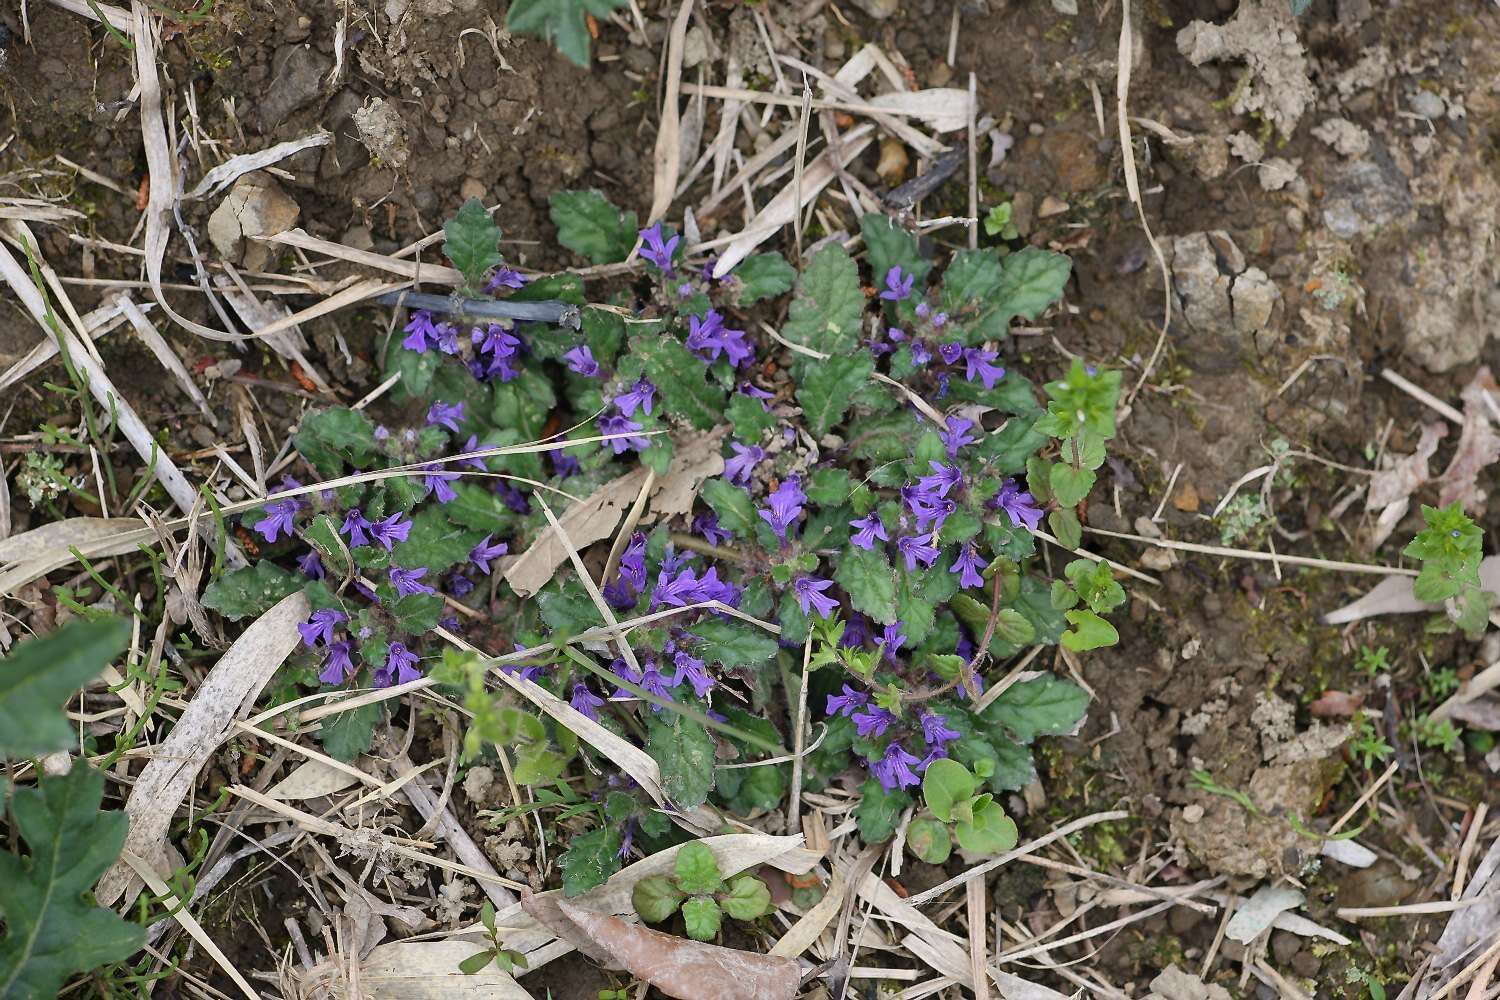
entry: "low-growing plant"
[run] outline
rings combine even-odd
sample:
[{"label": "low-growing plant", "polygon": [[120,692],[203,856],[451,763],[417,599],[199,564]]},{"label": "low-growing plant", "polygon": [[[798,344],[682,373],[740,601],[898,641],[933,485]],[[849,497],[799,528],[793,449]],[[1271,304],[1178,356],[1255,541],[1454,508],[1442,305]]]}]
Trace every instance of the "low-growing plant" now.
[{"label": "low-growing plant", "polygon": [[1421,568],[1414,587],[1415,596],[1422,601],[1444,603],[1451,621],[1471,638],[1476,639],[1482,634],[1496,595],[1483,589],[1478,569],[1482,558],[1482,530],[1464,513],[1460,502],[1441,509],[1423,505],[1422,514],[1426,527],[1403,549],[1403,554],[1421,561]]},{"label": "low-growing plant", "polygon": [[746,874],[725,880],[711,851],[701,843],[694,841],[682,845],[675,858],[673,874],[649,876],[637,882],[632,891],[632,904],[637,913],[648,923],[662,923],[681,910],[687,936],[707,942],[717,936],[723,913],[736,920],[751,921],[769,912],[772,904],[769,889],[761,879]]},{"label": "low-growing plant", "polygon": [[[984,696],[990,666],[1038,644],[1089,650],[1118,640],[1106,616],[1126,599],[1108,564],[1084,556],[1065,563],[1057,581],[1040,572],[1039,537],[1077,549],[1083,508],[1113,433],[1120,375],[1077,361],[1042,387],[1001,363],[1001,346],[1013,318],[1034,319],[1059,297],[1070,272],[1067,257],[1037,249],[961,251],[938,273],[913,236],[885,216],[867,216],[861,228],[873,289],[866,292],[858,263],[837,243],[812,252],[801,275],[776,253],[753,254],[722,275],[713,258],[687,263],[681,237],[659,223],[646,229],[595,192],[559,192],[551,207],[561,243],[596,264],[623,261],[637,245],[649,272],[606,302],[589,304],[576,274],[527,279],[500,259],[495,223],[473,202],[446,226],[450,258],[467,285],[448,316],[417,310],[383,354],[386,371],[400,376],[381,418],[343,407],[307,414],[293,440],[304,466],[242,523],[258,536],[259,562],[214,580],[202,603],[232,619],[254,615],[299,588],[314,607],[292,675],[310,687],[391,686],[432,677],[474,716],[464,747],[470,761],[500,745],[516,760],[514,776],[557,820],[564,892],[574,896],[609,878],[633,849],[658,850],[674,843],[670,813],[710,805],[741,817],[781,808],[790,788],[790,765],[755,761],[786,754],[798,703],[823,730],[800,770],[804,791],[853,780],[861,790],[855,815],[866,842],[888,839],[933,762],[950,758],[973,777],[979,815],[1036,777],[1029,745],[1079,727],[1089,699],[1078,685],[1045,673]],[[567,569],[535,582],[514,569],[560,513],[644,468],[659,481],[695,482],[704,472],[681,464],[707,444],[713,464],[690,513],[617,538],[595,590]],[[525,694],[532,682],[656,760],[669,810],[626,779],[589,742]],[[327,752],[346,761],[366,749],[383,709],[378,703],[329,717],[320,734]],[[509,305],[565,304],[577,325],[472,318],[481,288]],[[442,654],[446,635],[515,646],[493,660]],[[630,629],[628,652],[611,642],[601,602]],[[981,852],[1001,839],[955,825],[955,835]],[[780,329],[756,323],[791,292]],[[808,690],[798,692],[805,650]],[[494,670],[511,678],[497,695]]]}]

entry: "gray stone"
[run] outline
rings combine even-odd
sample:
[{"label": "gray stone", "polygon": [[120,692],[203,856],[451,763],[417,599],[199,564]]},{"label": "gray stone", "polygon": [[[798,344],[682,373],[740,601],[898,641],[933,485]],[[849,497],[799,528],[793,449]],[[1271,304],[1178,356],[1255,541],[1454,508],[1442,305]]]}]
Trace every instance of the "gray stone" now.
[{"label": "gray stone", "polygon": [[295,111],[309,104],[319,96],[322,79],[332,67],[332,60],[306,45],[287,45],[277,52],[273,60],[274,72],[265,96],[258,107],[264,131],[269,132],[277,128]]},{"label": "gray stone", "polygon": [[283,232],[295,224],[300,213],[299,205],[269,176],[257,172],[239,178],[211,215],[207,227],[210,240],[223,258],[240,261],[249,270],[261,270],[271,258],[272,247],[255,239]]},{"label": "gray stone", "polygon": [[1411,97],[1409,102],[1411,110],[1416,114],[1429,119],[1440,119],[1446,115],[1446,105],[1442,98],[1438,95],[1426,90],[1417,90]]},{"label": "gray stone", "polygon": [[1235,332],[1249,337],[1269,327],[1276,305],[1282,300],[1279,289],[1263,270],[1257,267],[1249,267],[1236,277],[1230,294]]},{"label": "gray stone", "polygon": [[1406,181],[1389,161],[1388,155],[1349,163],[1338,172],[1330,185],[1322,207],[1325,225],[1336,235],[1345,239],[1374,234],[1383,227],[1396,223],[1413,210],[1412,198]]}]

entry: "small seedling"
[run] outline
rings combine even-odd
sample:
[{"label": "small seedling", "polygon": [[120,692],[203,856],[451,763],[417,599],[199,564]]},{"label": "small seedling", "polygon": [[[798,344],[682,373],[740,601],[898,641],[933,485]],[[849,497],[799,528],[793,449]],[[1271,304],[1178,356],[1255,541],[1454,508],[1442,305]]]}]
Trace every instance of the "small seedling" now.
[{"label": "small seedling", "polygon": [[1377,731],[1368,713],[1361,711],[1355,724],[1355,734],[1349,745],[1351,757],[1360,761],[1362,767],[1369,771],[1375,763],[1383,762],[1394,752],[1394,748],[1384,741]]},{"label": "small seedling", "polygon": [[1451,621],[1472,638],[1478,638],[1486,626],[1495,595],[1482,589],[1478,566],[1482,557],[1482,530],[1463,512],[1461,503],[1457,502],[1443,509],[1423,505],[1422,513],[1426,526],[1403,551],[1403,555],[1421,560],[1422,566],[1414,586],[1414,594],[1420,601],[1445,602]]},{"label": "small seedling", "polygon": [[744,921],[753,920],[769,912],[771,906],[769,889],[762,880],[753,876],[741,875],[726,882],[711,851],[700,842],[690,842],[681,847],[676,857],[673,875],[650,876],[637,883],[632,893],[632,904],[643,920],[652,923],[664,922],[681,908],[687,935],[695,940],[706,941],[713,939],[719,931],[722,914]]},{"label": "small seedling", "polygon": [[1389,649],[1383,646],[1373,649],[1369,646],[1361,645],[1355,667],[1369,676],[1373,677],[1382,672],[1388,671],[1390,667],[1388,660]]},{"label": "small seedling", "polygon": [[1013,207],[1011,201],[1005,201],[991,208],[984,221],[984,225],[987,235],[1007,241],[1018,239],[1020,235],[1012,221]]},{"label": "small seedling", "polygon": [[956,760],[941,758],[928,764],[922,783],[923,793],[929,815],[919,816],[909,825],[907,843],[916,856],[931,864],[941,864],[947,860],[954,840],[962,849],[972,854],[985,855],[1000,854],[1015,846],[1017,839],[1017,826],[990,793],[979,792],[981,780]]},{"label": "small seedling", "polygon": [[501,945],[496,922],[496,914],[492,903],[486,899],[479,913],[480,921],[490,942],[490,947],[472,955],[460,963],[459,968],[464,975],[475,975],[493,963],[497,969],[508,974],[513,974],[516,968],[527,968],[527,961],[523,953],[506,949]]}]

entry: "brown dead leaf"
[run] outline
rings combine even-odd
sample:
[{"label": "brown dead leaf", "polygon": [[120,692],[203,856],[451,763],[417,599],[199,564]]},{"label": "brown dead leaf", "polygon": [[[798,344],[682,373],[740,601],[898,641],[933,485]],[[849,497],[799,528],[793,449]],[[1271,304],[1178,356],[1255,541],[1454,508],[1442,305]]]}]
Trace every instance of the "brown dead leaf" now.
[{"label": "brown dead leaf", "polygon": [[1454,703],[1448,710],[1447,717],[1475,728],[1491,732],[1500,732],[1500,697],[1486,696],[1472,700]]},{"label": "brown dead leaf", "polygon": [[638,979],[679,1000],[790,1000],[797,995],[801,977],[798,963],[792,959],[766,956],[693,941],[656,931],[611,916],[586,910],[562,900],[557,901],[558,912],[572,923],[572,933],[566,939],[582,950],[584,940],[609,953],[612,958]]},{"label": "brown dead leaf", "polygon": [[1365,699],[1363,694],[1345,692],[1334,690],[1327,690],[1309,705],[1309,710],[1314,717],[1351,717],[1361,709]]}]

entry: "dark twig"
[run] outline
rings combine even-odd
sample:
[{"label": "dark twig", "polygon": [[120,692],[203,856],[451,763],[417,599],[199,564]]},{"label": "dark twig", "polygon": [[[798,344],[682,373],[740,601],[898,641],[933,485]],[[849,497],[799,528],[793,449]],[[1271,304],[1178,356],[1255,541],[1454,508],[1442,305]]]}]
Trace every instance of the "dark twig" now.
[{"label": "dark twig", "polygon": [[446,296],[426,293],[406,292],[391,292],[377,298],[376,303],[392,306],[403,305],[407,307],[460,316],[467,316],[488,319],[511,319],[567,326],[575,330],[581,328],[581,314],[578,306],[560,301],[519,302],[471,299],[456,295]]}]

